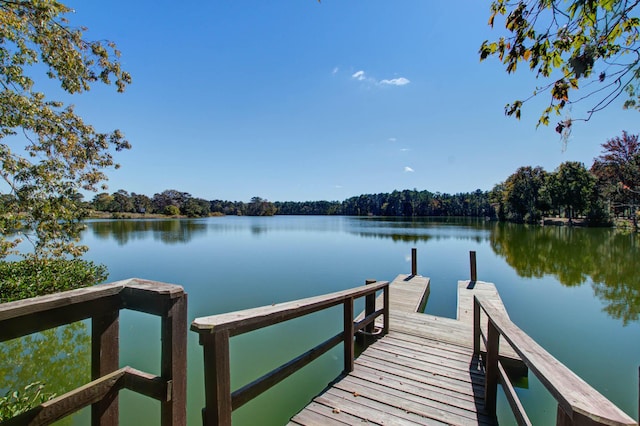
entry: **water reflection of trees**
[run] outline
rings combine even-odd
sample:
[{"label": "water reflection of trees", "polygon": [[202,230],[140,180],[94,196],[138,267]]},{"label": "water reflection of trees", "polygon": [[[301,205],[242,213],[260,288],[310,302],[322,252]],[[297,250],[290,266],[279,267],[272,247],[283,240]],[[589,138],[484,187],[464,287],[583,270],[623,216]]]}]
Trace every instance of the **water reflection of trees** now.
[{"label": "water reflection of trees", "polygon": [[[39,381],[45,385],[43,391],[47,394],[53,393],[61,395],[90,381],[90,337],[85,323],[78,322],[0,343],[0,363],[2,370],[0,377],[0,393],[4,394],[8,391],[20,390],[32,382]],[[70,417],[56,424],[71,424],[72,419]]]},{"label": "water reflection of trees", "polygon": [[545,275],[553,275],[565,286],[581,285],[590,277],[595,294],[605,305],[604,309],[610,316],[622,320],[625,325],[640,318],[640,277],[636,270],[637,260],[640,256],[640,245],[638,235],[617,232],[606,229],[577,229],[566,227],[531,227],[508,224],[499,224],[491,235],[491,245],[494,252],[505,258],[506,262],[522,277],[541,277]]},{"label": "water reflection of trees", "polygon": [[197,235],[206,233],[207,229],[207,223],[202,221],[194,220],[118,220],[92,221],[87,223],[88,227],[98,239],[105,239],[113,238],[119,245],[124,245],[132,241],[146,239],[150,237],[157,241],[160,241],[167,244],[187,243]]},{"label": "water reflection of trees", "polygon": [[[450,239],[471,240],[479,243],[487,240],[490,231],[496,223],[475,218],[415,218],[411,219],[390,217],[368,217],[354,219],[350,227],[350,233],[362,238],[389,239],[395,242],[413,243],[445,240]],[[443,230],[448,224],[455,228]]]}]

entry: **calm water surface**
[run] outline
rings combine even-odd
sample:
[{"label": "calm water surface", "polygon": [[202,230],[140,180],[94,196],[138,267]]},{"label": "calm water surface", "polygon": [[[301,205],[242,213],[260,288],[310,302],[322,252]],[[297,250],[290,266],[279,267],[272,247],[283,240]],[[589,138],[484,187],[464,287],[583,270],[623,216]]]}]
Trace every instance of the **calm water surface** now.
[{"label": "calm water surface", "polygon": [[[189,319],[327,293],[362,285],[366,279],[391,280],[399,273],[409,273],[411,247],[418,248],[418,273],[431,277],[431,293],[425,312],[455,318],[457,280],[468,279],[468,251],[477,251],[478,279],[495,283],[513,321],[571,369],[633,417],[637,418],[638,370],[640,363],[640,242],[638,236],[602,229],[531,227],[476,221],[417,219],[412,221],[378,218],[324,217],[226,217],[191,220],[90,221],[82,241],[91,248],[88,258],[108,266],[111,281],[136,277],[183,285],[189,296]],[[341,310],[318,314],[231,339],[233,388],[239,387],[333,335],[341,326]],[[233,414],[235,425],[282,425],[341,371],[342,363],[340,346]],[[121,364],[159,373],[159,319],[144,314],[123,312],[121,323]],[[189,332],[188,362],[189,424],[200,424],[203,401],[202,352],[195,333]],[[532,376],[518,392],[536,425],[555,422],[556,403]],[[124,391],[121,406],[122,425],[158,424],[158,403]],[[88,368],[87,351],[76,342],[73,372]],[[512,424],[505,400],[501,399],[501,424]],[[67,423],[84,424],[86,412]]]}]

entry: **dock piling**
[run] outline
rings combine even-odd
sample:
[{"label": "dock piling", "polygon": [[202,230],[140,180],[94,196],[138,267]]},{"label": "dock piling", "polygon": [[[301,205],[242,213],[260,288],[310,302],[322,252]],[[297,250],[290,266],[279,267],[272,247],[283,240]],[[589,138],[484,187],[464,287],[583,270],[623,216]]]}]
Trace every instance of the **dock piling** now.
[{"label": "dock piling", "polygon": [[470,280],[473,284],[477,281],[477,277],[476,258],[476,252],[474,251],[470,251]]},{"label": "dock piling", "polygon": [[417,273],[417,248],[412,248],[411,253],[411,275],[416,277]]}]

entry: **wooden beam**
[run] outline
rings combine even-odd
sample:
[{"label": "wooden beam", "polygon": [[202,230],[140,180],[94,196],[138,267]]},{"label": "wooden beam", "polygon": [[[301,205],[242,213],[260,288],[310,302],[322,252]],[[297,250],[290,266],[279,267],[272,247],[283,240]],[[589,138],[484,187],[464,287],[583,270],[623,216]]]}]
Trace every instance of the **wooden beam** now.
[{"label": "wooden beam", "polygon": [[124,387],[124,377],[128,369],[122,368],[109,374],[46,402],[24,413],[3,422],[3,426],[46,425],[63,418],[71,414],[80,409],[95,403],[113,393],[117,394],[119,390]]},{"label": "wooden beam", "polygon": [[325,295],[312,297],[304,299],[223,314],[206,317],[196,318],[191,325],[191,330],[202,334],[222,330],[229,330],[230,336],[242,334],[257,329],[299,317],[343,303],[345,299],[362,297],[388,286],[388,282],[377,282],[377,283],[358,287]]},{"label": "wooden beam", "polygon": [[417,270],[417,249],[412,247],[411,252],[411,276],[414,276],[418,275]]},{"label": "wooden beam", "polygon": [[343,352],[344,364],[344,373],[347,374],[352,371],[354,367],[354,332],[354,302],[352,298],[348,298],[343,305],[343,334],[344,348]]},{"label": "wooden beam", "polygon": [[206,333],[200,334],[200,342],[203,347],[204,363],[205,407],[202,412],[203,418],[203,425],[208,426],[231,426],[232,401],[231,396],[230,369],[229,340],[229,330],[223,330],[210,334]]},{"label": "wooden beam", "polygon": [[495,416],[496,412],[497,393],[498,373],[498,356],[500,336],[498,331],[490,320],[488,325],[487,348],[487,353],[485,367],[485,409],[490,416]]},{"label": "wooden beam", "polygon": [[480,344],[480,339],[482,332],[480,319],[481,315],[481,309],[478,301],[476,296],[474,296],[473,301],[473,350],[474,354],[480,354],[481,349]]},{"label": "wooden beam", "polygon": [[490,318],[490,323],[494,325],[498,332],[512,347],[522,360],[558,402],[559,410],[575,422],[578,418],[591,420],[581,420],[588,424],[592,422],[596,424],[619,425],[631,426],[638,424],[610,401],[550,354],[510,320],[506,313],[489,300],[485,300],[482,296],[477,296],[482,308]]},{"label": "wooden beam", "polygon": [[499,360],[498,365],[499,380],[514,415],[519,426],[533,426],[525,411],[506,372],[500,361]]},{"label": "wooden beam", "polygon": [[310,363],[342,342],[344,338],[342,332],[335,336],[288,362],[250,383],[237,390],[232,393],[232,406],[234,410],[240,407]]},{"label": "wooden beam", "polygon": [[171,381],[167,382],[161,377],[137,370],[130,367],[125,367],[126,372],[124,388],[157,400],[162,402],[171,400],[172,390],[173,385]]},{"label": "wooden beam", "polygon": [[[96,380],[117,370],[119,366],[119,310],[115,310],[101,315],[93,316],[91,323],[91,376],[92,380]],[[107,393],[103,397],[92,405],[91,413],[92,423],[93,426],[117,426],[119,419],[118,396],[117,389],[113,392]]]},{"label": "wooden beam", "polygon": [[179,296],[165,301],[170,306],[161,319],[161,337],[162,341],[161,354],[161,375],[164,381],[172,383],[170,398],[161,402],[161,425],[166,426],[186,426],[187,380],[186,374],[187,366],[187,294],[172,293]]},{"label": "wooden beam", "polygon": [[124,308],[159,316],[163,316],[172,306],[172,300],[182,297],[185,293],[181,286],[153,281],[138,279],[131,279],[123,289],[120,294]]},{"label": "wooden beam", "polygon": [[390,292],[389,285],[383,288],[383,333],[384,335],[388,334],[390,326]]},{"label": "wooden beam", "polygon": [[473,282],[477,281],[477,273],[476,256],[476,252],[474,251],[470,251],[470,281]]},{"label": "wooden beam", "polygon": [[[34,306],[27,304],[16,309],[3,310],[4,306],[0,304],[0,311],[5,314],[5,319],[0,319],[0,342],[86,319],[102,312],[107,312],[120,309],[121,305],[120,299],[117,293],[113,294],[115,290],[119,291],[119,288],[110,288],[104,292],[85,294],[81,293],[77,299],[75,296],[65,297],[64,293],[60,293],[61,298],[47,298],[50,302],[44,303],[38,300],[28,299],[19,302],[34,302]],[[60,300],[67,300],[69,305],[60,305]],[[5,305],[13,304],[18,302],[10,302]],[[51,306],[47,311],[46,306]]]},{"label": "wooden beam", "polygon": [[0,322],[13,318],[24,317],[58,308],[67,308],[70,306],[118,294],[124,286],[123,282],[116,282],[118,283],[105,284],[46,295],[0,304]]}]

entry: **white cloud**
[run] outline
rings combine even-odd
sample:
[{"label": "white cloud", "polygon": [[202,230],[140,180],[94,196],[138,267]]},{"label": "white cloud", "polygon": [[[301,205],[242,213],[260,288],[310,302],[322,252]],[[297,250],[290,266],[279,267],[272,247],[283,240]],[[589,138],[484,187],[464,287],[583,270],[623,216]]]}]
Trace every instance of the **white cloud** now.
[{"label": "white cloud", "polygon": [[414,169],[410,168],[412,167],[406,166],[404,168],[404,172],[414,172]]},{"label": "white cloud", "polygon": [[365,73],[363,70],[359,70],[352,75],[352,78],[354,78],[358,80],[359,81],[366,80]]},{"label": "white cloud", "polygon": [[406,152],[411,150],[408,148],[401,148],[400,151],[402,152]]},{"label": "white cloud", "polygon": [[332,69],[332,74],[334,75],[338,73],[339,69],[338,67],[334,67],[333,71]]},{"label": "white cloud", "polygon": [[396,142],[397,140],[397,138],[393,137],[392,137],[387,140],[390,142]]},{"label": "white cloud", "polygon": [[[352,78],[358,81],[365,81],[369,83],[382,86],[403,86],[409,84],[410,80],[404,77],[400,77],[391,79],[385,79],[379,80],[375,78],[367,76],[364,70],[359,70],[352,74]],[[333,71],[337,72],[337,66]]]},{"label": "white cloud", "polygon": [[385,79],[380,81],[379,84],[384,85],[403,86],[408,84],[411,82],[407,78],[401,77],[397,78],[391,79]]}]

